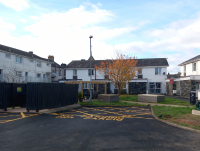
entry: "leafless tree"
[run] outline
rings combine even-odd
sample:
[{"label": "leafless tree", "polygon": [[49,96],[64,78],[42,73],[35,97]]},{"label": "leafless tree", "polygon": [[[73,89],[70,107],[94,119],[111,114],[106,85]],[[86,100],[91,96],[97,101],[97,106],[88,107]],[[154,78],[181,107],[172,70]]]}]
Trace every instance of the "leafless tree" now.
[{"label": "leafless tree", "polygon": [[11,67],[5,70],[4,71],[3,75],[4,79],[4,82],[11,83],[21,83],[22,76],[21,78],[21,76],[17,74],[17,67],[15,66],[11,66]]}]

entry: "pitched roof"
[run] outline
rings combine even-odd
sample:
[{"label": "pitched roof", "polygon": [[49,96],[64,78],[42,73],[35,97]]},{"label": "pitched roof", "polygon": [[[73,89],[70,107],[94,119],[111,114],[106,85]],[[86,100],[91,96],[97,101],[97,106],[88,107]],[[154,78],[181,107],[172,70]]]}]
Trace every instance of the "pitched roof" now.
[{"label": "pitched roof", "polygon": [[[168,62],[166,58],[149,58],[151,59],[147,58],[149,59],[134,59],[139,61],[138,62],[136,66],[138,67],[149,66],[169,66]],[[72,61],[65,67],[68,68],[90,68],[90,61],[86,60],[85,61],[81,60],[76,60],[78,61]],[[93,60],[92,63],[93,68],[94,67],[95,63],[98,67],[102,61],[105,62],[110,61],[112,60]]]},{"label": "pitched roof", "polygon": [[6,51],[7,52],[16,54],[24,56],[31,58],[34,58],[46,61],[48,61],[48,59],[43,58],[31,53],[27,52],[14,48],[3,45],[0,44],[0,50]]},{"label": "pitched roof", "polygon": [[194,62],[198,60],[200,60],[200,55],[198,55],[194,57],[178,65],[179,66],[180,66]]}]

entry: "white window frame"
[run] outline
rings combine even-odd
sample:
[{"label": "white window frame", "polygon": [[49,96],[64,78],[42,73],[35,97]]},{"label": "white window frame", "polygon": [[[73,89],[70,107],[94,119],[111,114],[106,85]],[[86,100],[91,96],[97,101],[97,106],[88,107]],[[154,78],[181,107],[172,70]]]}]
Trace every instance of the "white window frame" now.
[{"label": "white window frame", "polygon": [[[150,82],[149,85],[149,92],[151,92],[151,90],[154,90],[155,95],[156,93],[157,95],[156,90],[160,90],[160,93],[158,93],[159,94],[162,93],[162,83],[160,82]],[[160,84],[160,88],[157,88],[157,84]],[[152,85],[155,87],[151,88],[151,86]]]},{"label": "white window frame", "polygon": [[[156,68],[155,69],[155,75],[161,75],[161,68]],[[156,69],[158,70],[158,73],[156,73]]]},{"label": "white window frame", "polygon": [[62,76],[62,70],[59,70],[59,75]]},{"label": "white window frame", "polygon": [[16,63],[17,63],[21,64],[22,62],[22,57],[16,56]]},{"label": "white window frame", "polygon": [[73,76],[77,76],[77,70],[73,70]]},{"label": "white window frame", "polygon": [[[90,76],[90,69],[88,69],[88,76]],[[94,75],[94,70],[92,68],[92,75]]]},{"label": "white window frame", "polygon": [[16,76],[21,77],[22,75],[22,71],[16,71],[15,74],[16,72]]},{"label": "white window frame", "polygon": [[186,64],[184,67],[184,72],[186,72]]},{"label": "white window frame", "polygon": [[5,54],[5,56],[7,59],[11,59],[11,55],[9,54]]},{"label": "white window frame", "polygon": [[192,66],[193,71],[196,71],[196,63],[193,63]]},{"label": "white window frame", "polygon": [[42,63],[38,61],[37,62],[37,67],[42,67]]}]

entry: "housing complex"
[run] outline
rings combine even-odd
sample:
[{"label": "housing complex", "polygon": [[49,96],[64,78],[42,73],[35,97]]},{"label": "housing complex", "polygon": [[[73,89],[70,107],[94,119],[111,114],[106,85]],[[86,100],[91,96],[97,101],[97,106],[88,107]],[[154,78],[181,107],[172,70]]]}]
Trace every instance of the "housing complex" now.
[{"label": "housing complex", "polygon": [[174,77],[176,78],[171,77],[170,79],[166,79],[167,89],[167,93],[170,95],[179,95],[186,98],[190,98],[190,93],[192,92],[196,93],[197,98],[198,96],[199,87],[200,79],[200,55],[198,55],[178,65],[179,67],[180,65],[180,70],[181,72],[179,77]]},{"label": "housing complex", "polygon": [[51,62],[47,59],[40,57],[36,55],[31,51],[30,52],[26,52],[21,50],[6,46],[2,45],[0,45],[0,82],[17,83],[36,82],[43,82],[50,83],[51,81]]},{"label": "housing complex", "polygon": [[[144,93],[150,94],[148,93],[155,94],[161,94],[166,93],[166,84],[165,80],[167,77],[167,67],[169,66],[168,62],[166,58],[149,58],[147,59],[135,59],[139,61],[138,62],[136,68],[141,68],[140,72],[136,74],[136,76],[128,83],[124,85],[124,91],[129,94],[140,94]],[[71,61],[66,67],[66,81],[90,81],[90,61],[82,59],[82,60]],[[118,91],[114,84],[109,82],[108,81],[108,76],[102,76],[94,67],[95,63],[98,66],[101,62],[112,61],[110,60],[93,60],[92,63],[92,81],[107,81],[107,85],[108,93],[117,93]],[[87,93],[89,90],[89,83],[84,83],[83,86],[83,93]],[[98,90],[103,93],[104,91],[104,84],[100,85]],[[96,86],[95,83],[92,87],[92,91],[96,91]],[[79,91],[81,91],[81,87],[79,84]]]}]

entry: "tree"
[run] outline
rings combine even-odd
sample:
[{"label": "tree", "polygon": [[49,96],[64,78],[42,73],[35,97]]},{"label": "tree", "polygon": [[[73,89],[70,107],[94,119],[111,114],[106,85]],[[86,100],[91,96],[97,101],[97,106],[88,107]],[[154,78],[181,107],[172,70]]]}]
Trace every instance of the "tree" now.
[{"label": "tree", "polygon": [[135,74],[136,76],[138,69],[140,73],[141,68],[137,68],[136,65],[138,61],[133,57],[126,55],[120,54],[122,53],[117,53],[116,59],[114,60],[113,58],[111,61],[105,60],[107,61],[102,61],[98,67],[95,63],[95,69],[102,75],[107,75],[105,76],[110,78],[109,79],[118,89],[118,94],[120,95],[124,85],[125,84],[129,83],[135,76]]},{"label": "tree", "polygon": [[4,82],[11,83],[21,83],[22,77],[21,76],[17,74],[17,67],[15,66],[10,66],[12,67],[6,70],[3,70],[6,72],[3,74]]}]

